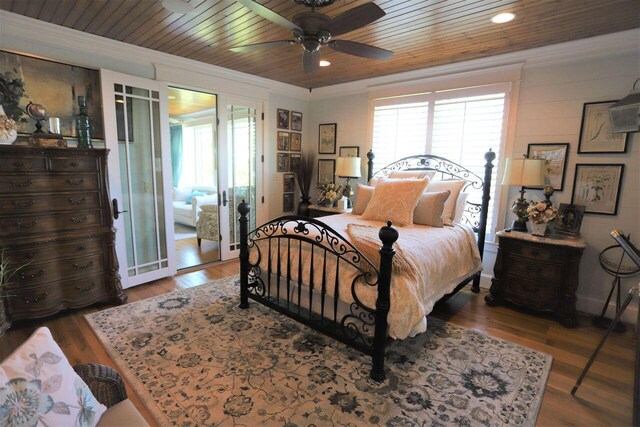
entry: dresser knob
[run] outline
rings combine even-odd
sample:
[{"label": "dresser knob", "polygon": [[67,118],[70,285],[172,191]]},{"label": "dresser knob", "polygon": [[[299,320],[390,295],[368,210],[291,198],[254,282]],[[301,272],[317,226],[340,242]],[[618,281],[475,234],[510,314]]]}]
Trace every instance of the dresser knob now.
[{"label": "dresser knob", "polygon": [[30,274],[24,273],[20,273],[19,277],[23,280],[29,280],[34,279],[41,276],[46,272],[44,271],[46,270],[42,269],[37,272]]},{"label": "dresser knob", "polygon": [[75,224],[78,224],[87,222],[88,218],[87,216],[84,216],[80,218],[73,217],[69,220]]},{"label": "dresser knob", "polygon": [[15,226],[19,229],[25,230],[28,229],[32,228],[39,223],[37,221],[33,221],[30,223],[23,223],[19,222],[15,223]]},{"label": "dresser knob", "polygon": [[35,203],[35,201],[31,200],[30,201],[21,203],[14,201],[13,202],[14,207],[18,208],[22,208],[25,209],[33,207]]},{"label": "dresser knob", "polygon": [[78,199],[69,198],[68,200],[70,204],[75,205],[79,205],[85,202],[86,201],[86,197],[83,196],[82,198]]},{"label": "dresser knob", "polygon": [[18,188],[27,187],[33,184],[33,182],[30,178],[29,180],[21,182],[17,182],[12,180],[9,181],[11,185]]},{"label": "dresser knob", "polygon": [[80,265],[76,263],[73,264],[73,267],[78,270],[85,270],[93,266],[94,265],[93,261],[91,261],[84,265]]},{"label": "dresser knob", "polygon": [[73,180],[71,179],[67,179],[67,183],[71,185],[77,186],[82,184],[84,183],[84,179]]},{"label": "dresser knob", "polygon": [[80,292],[86,292],[91,290],[95,287],[95,283],[92,282],[89,286],[85,287],[76,286],[75,289]]},{"label": "dresser knob", "polygon": [[33,297],[23,297],[23,301],[27,304],[30,304],[39,302],[45,299],[48,295],[49,294],[45,292],[41,294],[41,295]]}]

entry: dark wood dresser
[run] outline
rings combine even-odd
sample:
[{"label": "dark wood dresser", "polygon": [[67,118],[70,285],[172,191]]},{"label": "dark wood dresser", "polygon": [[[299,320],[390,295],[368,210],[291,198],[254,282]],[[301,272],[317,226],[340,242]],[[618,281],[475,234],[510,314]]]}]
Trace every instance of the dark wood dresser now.
[{"label": "dark wood dresser", "polygon": [[115,238],[107,182],[107,150],[95,149],[22,147],[0,145],[0,250],[12,268],[24,266],[8,281],[5,298],[0,298],[0,334],[16,320],[38,318],[51,315],[68,308],[80,308],[99,302],[124,302],[126,298],[121,286],[115,249]]},{"label": "dark wood dresser", "polygon": [[501,231],[496,234],[499,240],[499,245],[490,292],[485,298],[486,304],[493,305],[506,301],[535,310],[555,312],[561,324],[567,327],[576,327],[578,323],[576,311],[576,292],[579,282],[579,264],[586,245],[582,239],[574,239],[555,237],[537,237],[525,232],[509,232]]}]

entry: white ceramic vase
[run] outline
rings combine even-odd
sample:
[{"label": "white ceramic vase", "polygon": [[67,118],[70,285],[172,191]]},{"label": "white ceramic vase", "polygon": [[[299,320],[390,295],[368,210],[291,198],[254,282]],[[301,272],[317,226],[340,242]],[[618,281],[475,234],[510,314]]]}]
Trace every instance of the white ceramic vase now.
[{"label": "white ceramic vase", "polygon": [[535,224],[537,223],[532,223],[532,232],[531,230],[532,235],[536,236],[540,236],[544,237],[546,233],[547,227],[547,223],[542,222],[542,223]]},{"label": "white ceramic vase", "polygon": [[0,104],[0,144],[7,145],[12,144],[16,140],[17,136],[17,124],[5,114],[3,107]]}]

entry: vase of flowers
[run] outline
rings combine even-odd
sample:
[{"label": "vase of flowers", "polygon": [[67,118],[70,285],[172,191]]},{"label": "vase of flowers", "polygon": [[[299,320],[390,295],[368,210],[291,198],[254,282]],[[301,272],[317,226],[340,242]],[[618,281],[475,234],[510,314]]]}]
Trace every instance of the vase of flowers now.
[{"label": "vase of flowers", "polygon": [[301,201],[298,205],[298,215],[303,216],[308,216],[309,212],[308,209],[311,204],[311,199],[310,192],[315,160],[314,156],[307,153],[302,153],[299,161],[295,163],[292,162],[292,170],[295,174],[296,179],[301,195]]},{"label": "vase of flowers", "polygon": [[342,197],[342,186],[338,185],[334,183],[330,183],[324,184],[320,187],[320,197],[318,201],[319,204],[329,206],[333,206],[333,202],[341,197]]},{"label": "vase of flowers", "polygon": [[546,233],[548,224],[558,218],[558,211],[554,206],[544,202],[532,202],[527,209],[528,218],[532,225],[532,235],[537,236],[544,236]]},{"label": "vase of flowers", "polygon": [[4,112],[2,105],[0,105],[0,143],[5,145],[12,144],[16,140],[17,136],[17,131],[18,127],[15,121],[7,116]]},{"label": "vase of flowers", "polygon": [[23,80],[18,78],[11,72],[0,73],[0,144],[10,144],[14,142],[17,137],[18,121],[26,121],[25,112],[19,105],[20,100],[25,96],[24,89],[24,84]]}]

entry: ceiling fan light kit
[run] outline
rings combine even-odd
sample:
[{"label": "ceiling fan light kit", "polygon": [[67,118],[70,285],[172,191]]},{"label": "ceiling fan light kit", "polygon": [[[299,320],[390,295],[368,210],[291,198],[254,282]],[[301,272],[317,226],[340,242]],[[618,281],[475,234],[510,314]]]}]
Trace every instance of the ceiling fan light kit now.
[{"label": "ceiling fan light kit", "polygon": [[271,41],[248,45],[232,47],[230,51],[242,53],[270,47],[298,44],[303,47],[303,68],[306,73],[314,73],[320,68],[320,51],[322,47],[326,46],[340,52],[369,59],[380,60],[386,60],[392,56],[394,52],[366,44],[347,40],[334,40],[333,37],[350,32],[372,23],[386,15],[384,11],[373,2],[366,3],[351,9],[333,18],[315,11],[315,7],[322,7],[333,3],[337,0],[292,0],[298,4],[312,7],[312,12],[303,12],[296,15],[290,21],[272,10],[253,0],[237,0],[238,2],[264,18],[291,31],[294,40],[283,40]]}]

